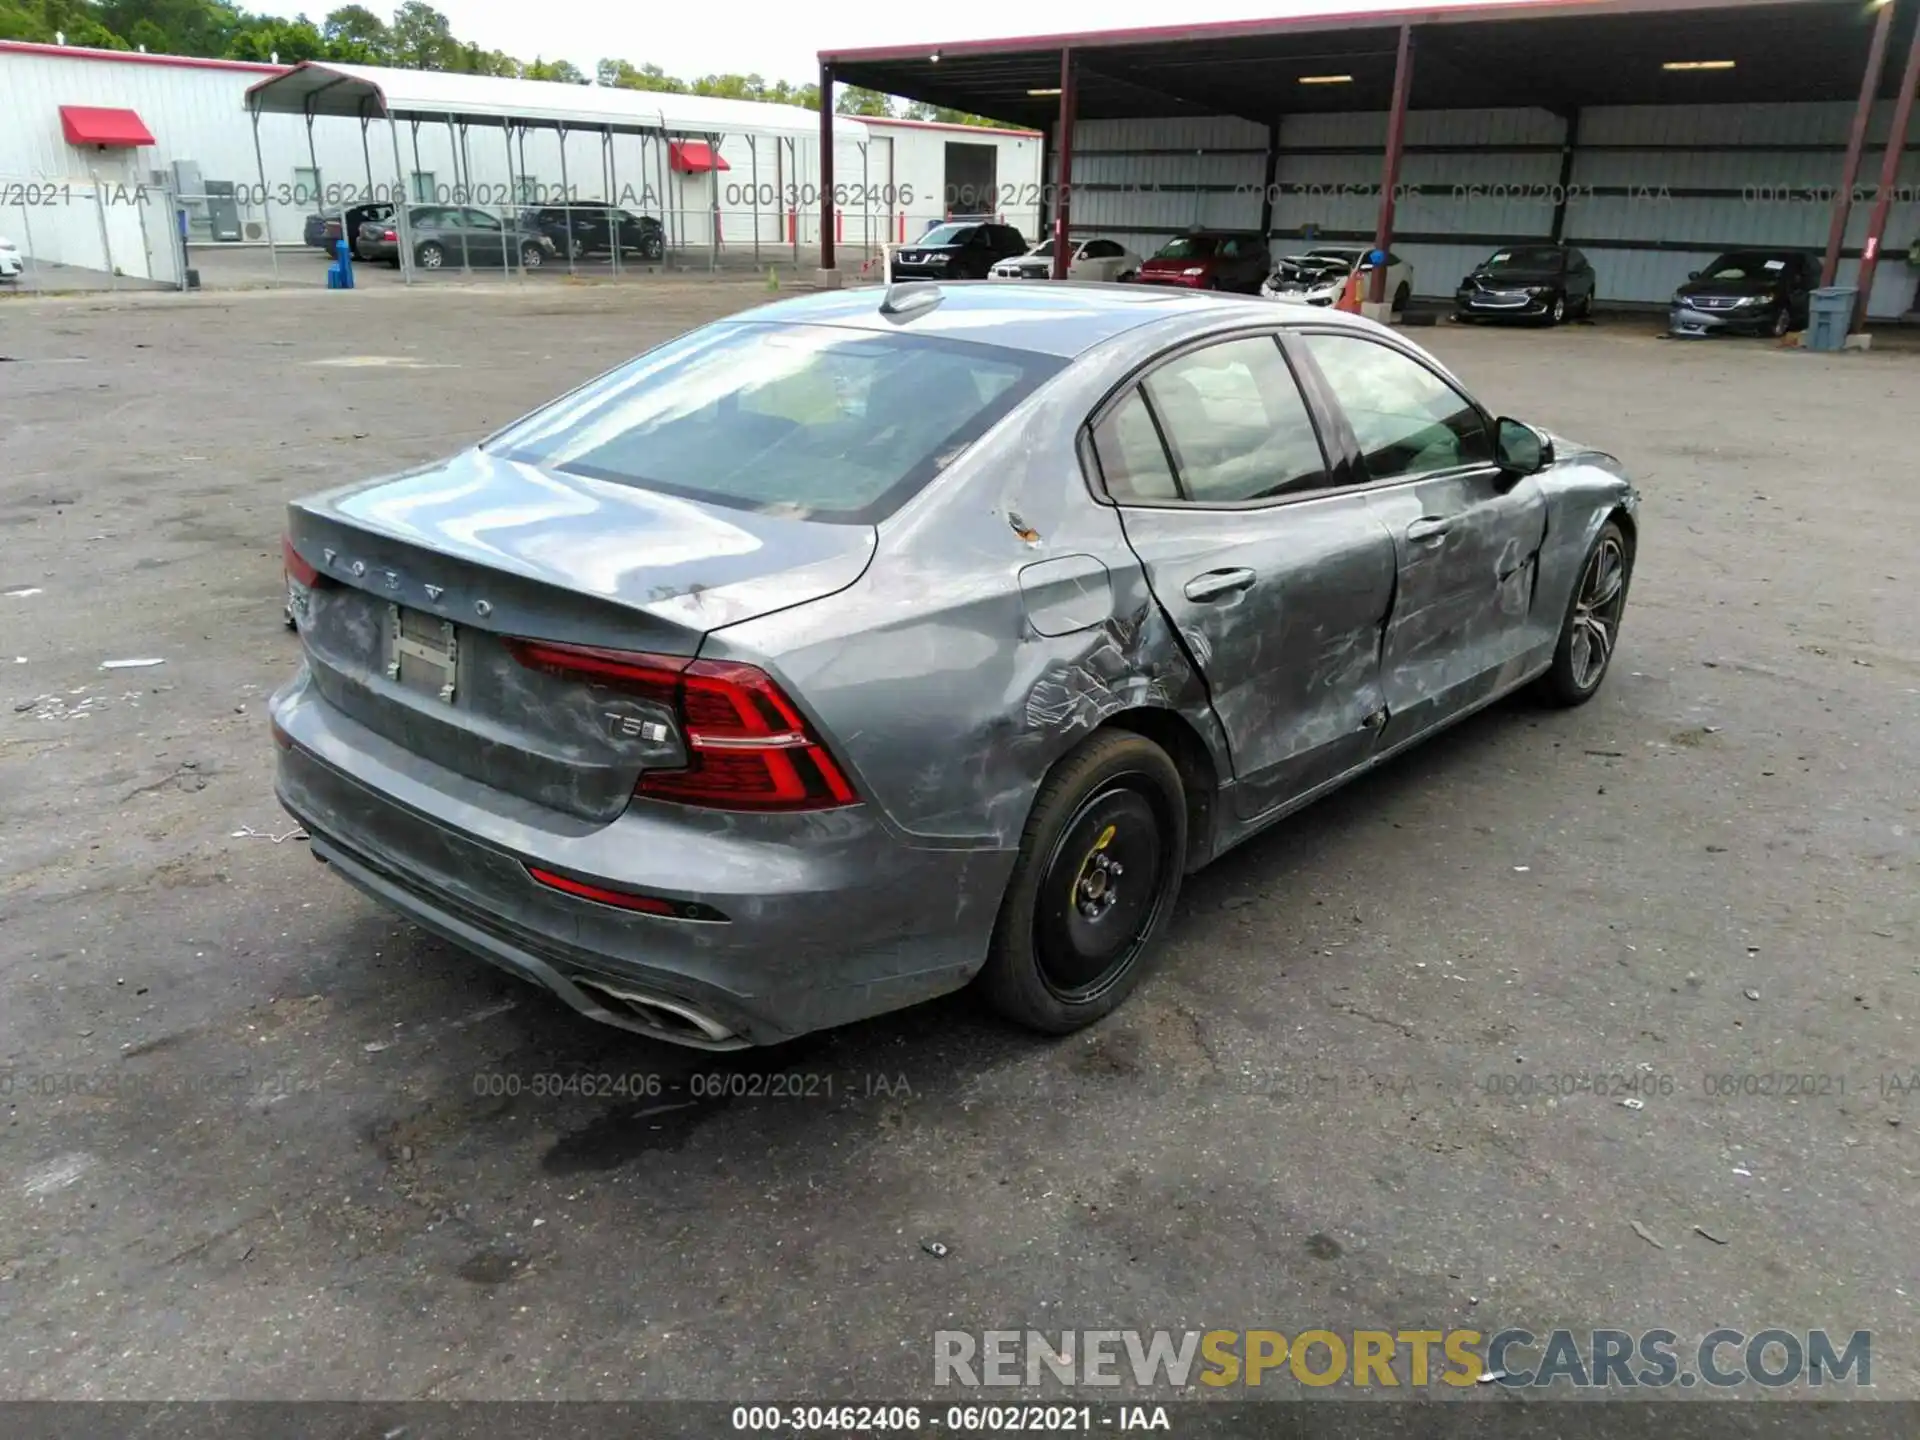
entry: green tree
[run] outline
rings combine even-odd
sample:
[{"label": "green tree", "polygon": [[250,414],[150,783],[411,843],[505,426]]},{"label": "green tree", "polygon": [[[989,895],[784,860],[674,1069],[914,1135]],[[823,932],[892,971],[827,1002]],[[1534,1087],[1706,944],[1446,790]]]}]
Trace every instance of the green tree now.
[{"label": "green tree", "polygon": [[673,93],[686,93],[689,88],[686,82],[667,75],[658,65],[646,64],[637,67],[624,60],[603,59],[598,64],[596,73],[599,84],[607,87]]},{"label": "green tree", "polygon": [[548,63],[537,56],[534,62],[522,68],[521,74],[524,78],[582,85],[588,83],[587,78],[573,63],[563,60]]},{"label": "green tree", "polygon": [[229,42],[225,53],[227,58],[257,61],[277,60],[284,65],[327,57],[326,43],[319,28],[303,15],[291,21],[276,21],[258,17],[249,17],[258,22],[235,34]]},{"label": "green tree", "polygon": [[894,114],[891,98],[880,92],[856,86],[848,86],[842,91],[835,107],[837,113],[854,116],[889,118]]},{"label": "green tree", "polygon": [[347,63],[386,64],[391,56],[391,39],[387,23],[365,6],[350,4],[334,10],[325,17],[320,30],[326,43],[326,58]]},{"label": "green tree", "polygon": [[406,0],[395,12],[389,29],[391,62],[402,67],[423,70],[447,70],[455,68],[463,48],[453,35],[447,17],[422,0]]}]

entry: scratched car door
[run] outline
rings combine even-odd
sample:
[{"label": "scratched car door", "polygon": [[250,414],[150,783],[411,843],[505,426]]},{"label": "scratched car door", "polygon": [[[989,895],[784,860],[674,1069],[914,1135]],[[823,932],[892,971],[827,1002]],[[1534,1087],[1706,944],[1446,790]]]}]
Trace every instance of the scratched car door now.
[{"label": "scratched car door", "polygon": [[1306,332],[1297,343],[1318,369],[1354,436],[1371,503],[1397,548],[1398,582],[1386,638],[1383,682],[1389,714],[1382,744],[1392,747],[1470,708],[1523,673],[1539,638],[1530,633],[1531,611],[1547,517],[1545,497],[1535,477],[1506,474],[1495,464],[1492,425],[1482,410],[1441,375],[1403,350],[1362,334]]},{"label": "scratched car door", "polygon": [[1244,335],[1176,354],[1097,415],[1092,439],[1104,486],[1118,508],[1126,537],[1204,679],[1233,754],[1236,812],[1249,821],[1308,794],[1370,758],[1384,711],[1380,685],[1380,638],[1391,600],[1395,570],[1394,544],[1362,492],[1338,488],[1347,475],[1344,452],[1331,466],[1300,388],[1272,335]]}]

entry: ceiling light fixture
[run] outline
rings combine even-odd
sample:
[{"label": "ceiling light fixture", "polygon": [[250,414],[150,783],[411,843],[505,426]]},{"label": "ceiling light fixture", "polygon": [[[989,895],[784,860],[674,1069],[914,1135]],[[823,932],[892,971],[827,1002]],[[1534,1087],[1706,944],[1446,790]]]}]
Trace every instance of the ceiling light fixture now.
[{"label": "ceiling light fixture", "polygon": [[1049,88],[1028,88],[1027,95],[1035,97],[1054,97],[1059,96],[1063,93],[1060,87],[1053,87]]},{"label": "ceiling light fixture", "polygon": [[1713,71],[1730,70],[1736,68],[1736,62],[1732,60],[1702,60],[1698,61],[1671,61],[1663,63],[1662,68],[1667,71]]},{"label": "ceiling light fixture", "polygon": [[931,53],[929,59],[931,63],[939,63],[942,58],[940,52],[936,51]]},{"label": "ceiling light fixture", "polygon": [[1334,74],[1330,75],[1314,75],[1298,77],[1298,83],[1312,85],[1352,83],[1353,77],[1349,74]]}]

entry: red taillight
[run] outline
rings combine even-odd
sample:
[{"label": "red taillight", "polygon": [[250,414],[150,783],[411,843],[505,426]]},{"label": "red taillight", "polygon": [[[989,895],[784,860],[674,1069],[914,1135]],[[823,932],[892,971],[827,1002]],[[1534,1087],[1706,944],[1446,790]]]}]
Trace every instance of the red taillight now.
[{"label": "red taillight", "polygon": [[725,923],[728,917],[711,906],[695,901],[671,901],[659,897],[605,887],[527,863],[523,865],[532,879],[541,885],[580,898],[622,909],[708,923]]},{"label": "red taillight", "polygon": [[283,557],[285,573],[291,579],[302,585],[310,588],[318,584],[321,578],[319,572],[304,559],[293,546],[290,537],[283,537]]},{"label": "red taillight", "polygon": [[671,902],[655,897],[613,890],[579,881],[529,864],[527,869],[532,878],[540,884],[578,897],[621,908],[653,914],[672,915],[677,911]]},{"label": "red taillight", "polygon": [[698,660],[513,638],[507,645],[520,664],[560,678],[609,686],[671,706],[679,718],[691,756],[685,769],[644,771],[635,793],[643,796],[714,808],[765,811],[787,811],[831,808],[858,803],[856,794],[841,769],[771,678],[757,667],[735,662]]},{"label": "red taillight", "polygon": [[383,242],[392,243],[397,241],[398,237],[396,231],[389,229],[383,232],[382,237]]}]

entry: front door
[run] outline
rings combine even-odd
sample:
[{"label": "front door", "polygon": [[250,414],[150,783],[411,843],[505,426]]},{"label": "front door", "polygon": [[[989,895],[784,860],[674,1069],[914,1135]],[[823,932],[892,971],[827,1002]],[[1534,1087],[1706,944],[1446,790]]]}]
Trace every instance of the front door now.
[{"label": "front door", "polygon": [[1363,764],[1372,753],[1385,707],[1381,689],[1381,641],[1395,582],[1394,543],[1362,492],[1329,492],[1334,477],[1294,375],[1272,336],[1258,335],[1217,342],[1167,360],[1107,410],[1094,429],[1095,448],[1107,492],[1118,504],[1126,537],[1206,684],[1231,750],[1238,820],[1256,819]]},{"label": "front door", "polygon": [[1530,620],[1547,517],[1544,495],[1534,477],[1514,477],[1495,466],[1493,428],[1487,417],[1444,377],[1402,350],[1365,336],[1313,331],[1299,342],[1318,368],[1349,426],[1369,484],[1368,501],[1396,547],[1398,582],[1385,644],[1382,684],[1389,716],[1381,742],[1390,748],[1462,713],[1509,685],[1539,658]]}]

